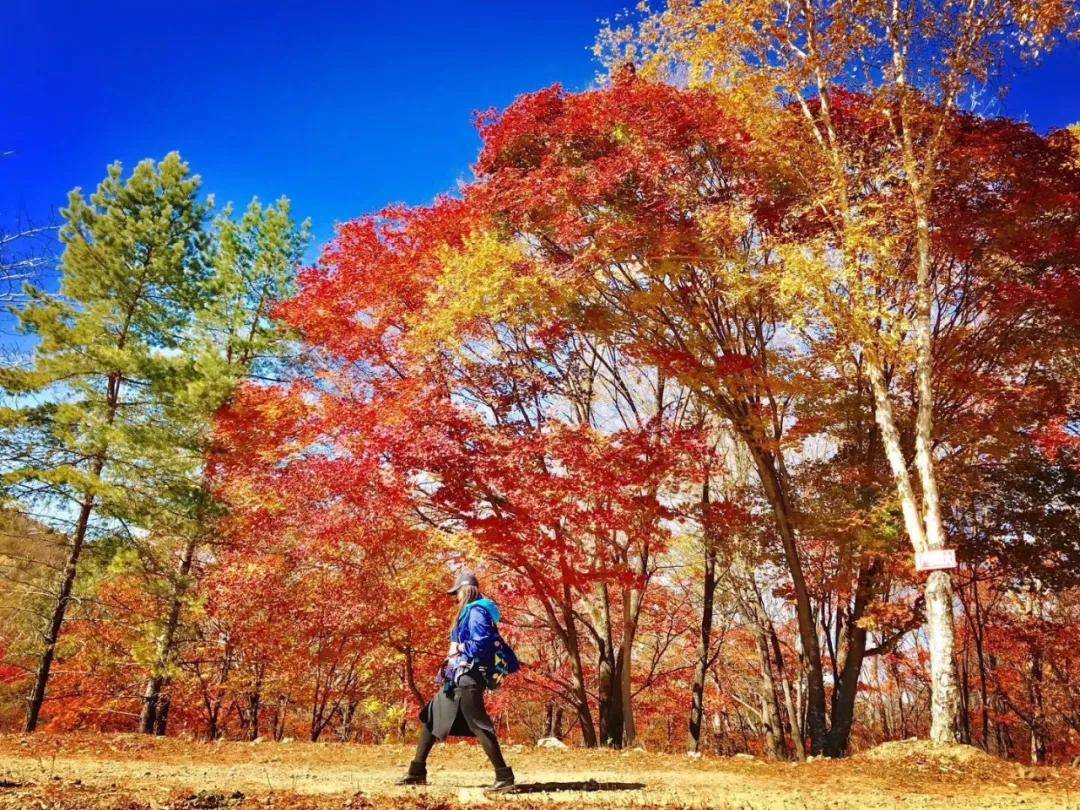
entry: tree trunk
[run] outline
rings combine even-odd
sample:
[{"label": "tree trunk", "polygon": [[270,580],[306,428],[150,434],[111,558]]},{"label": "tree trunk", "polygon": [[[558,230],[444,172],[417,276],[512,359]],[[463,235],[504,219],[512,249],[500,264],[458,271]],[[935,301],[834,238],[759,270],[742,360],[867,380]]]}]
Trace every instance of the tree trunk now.
[{"label": "tree trunk", "polygon": [[419,688],[416,681],[413,657],[413,652],[411,646],[406,645],[403,651],[404,659],[404,673],[407,686],[410,692],[417,704],[422,706],[425,702],[425,697]]},{"label": "tree trunk", "polygon": [[[949,571],[930,571],[924,590],[931,673],[931,741],[941,744],[955,743],[958,739],[957,726],[959,702],[954,660],[953,599],[951,578]],[[867,351],[866,366],[875,399],[875,415],[900,501],[907,533],[916,552],[945,547],[935,484],[932,480],[932,469],[924,470],[931,462],[925,458],[916,458],[924,486],[934,486],[932,498],[924,489],[925,524],[919,513],[919,508],[903,454],[885,378],[875,352]],[[920,415],[918,431],[926,431],[925,416]]]},{"label": "tree trunk", "polygon": [[761,721],[766,743],[766,750],[773,759],[786,759],[783,728],[780,717],[775,678],[771,658],[769,635],[771,622],[751,577],[740,598],[758,654],[759,686],[761,709]]},{"label": "tree trunk", "polygon": [[948,744],[957,742],[958,694],[954,660],[953,601],[952,581],[949,571],[930,571],[924,590],[927,618],[927,627],[930,652],[931,688],[931,724],[930,737],[933,742],[940,744]]},{"label": "tree trunk", "polygon": [[596,730],[589,705],[580,650],[580,643],[574,616],[568,601],[568,594],[563,593],[565,598],[562,610],[566,627],[564,640],[570,660],[576,710],[582,734],[583,745],[588,748],[596,748],[598,744]]},{"label": "tree trunk", "polygon": [[[689,724],[689,751],[699,753],[701,744],[701,729],[704,710],[704,687],[711,656],[711,644],[716,584],[716,549],[711,542],[706,541],[704,558],[703,601],[699,635],[698,656],[691,688],[692,694],[692,703]],[[703,487],[703,503],[708,505],[708,484]]]},{"label": "tree trunk", "polygon": [[162,692],[165,682],[164,674],[152,674],[148,680],[144,689],[143,702],[139,725],[139,732],[145,734],[154,734],[157,727],[157,719]]},{"label": "tree trunk", "polygon": [[600,651],[597,674],[598,684],[598,712],[600,739],[601,745],[614,748],[621,748],[623,737],[623,719],[621,691],[619,687],[619,664],[610,647]]},{"label": "tree trunk", "polygon": [[619,665],[620,697],[623,719],[623,745],[628,748],[633,747],[636,743],[636,727],[633,710],[632,674],[633,648],[636,632],[636,618],[640,601],[640,590],[635,588],[623,588],[622,637]]},{"label": "tree trunk", "polygon": [[866,647],[867,632],[859,623],[872,597],[873,586],[878,564],[864,559],[860,565],[851,615],[846,625],[845,655],[838,682],[834,687],[833,712],[825,753],[829,757],[841,757],[846,753],[854,716],[854,710]]},{"label": "tree trunk", "polygon": [[799,633],[804,653],[807,673],[807,685],[806,730],[810,738],[812,756],[823,753],[827,735],[825,690],[819,641],[811,603],[798,551],[790,504],[773,456],[758,448],[750,445],[750,450],[767,498],[773,510],[794,589]]},{"label": "tree trunk", "polygon": [[341,731],[340,739],[344,742],[348,742],[352,737],[356,709],[359,702],[351,699],[346,702],[343,712]]},{"label": "tree trunk", "polygon": [[865,352],[865,365],[874,398],[874,411],[887,461],[896,487],[907,534],[915,552],[924,551],[927,547],[925,529],[919,513],[919,507],[904,455],[883,369],[875,351],[868,348]]},{"label": "tree trunk", "polygon": [[[59,591],[56,604],[53,611],[32,689],[28,698],[27,714],[24,728],[27,733],[33,733],[37,727],[55,654],[58,641],[72,592],[94,502],[94,496],[89,494],[81,507]],[[94,476],[99,476],[104,463],[100,458],[94,462]]]},{"label": "tree trunk", "polygon": [[545,716],[545,723],[543,736],[549,738],[562,739],[563,735],[563,709],[556,701],[552,700],[547,705]]},{"label": "tree trunk", "polygon": [[203,700],[206,711],[208,739],[213,740],[217,739],[220,735],[219,721],[221,704],[219,698],[212,698],[206,685],[204,683],[203,692]]},{"label": "tree trunk", "polygon": [[[903,130],[906,169],[916,216],[917,271],[916,276],[916,313],[913,324],[916,347],[916,375],[917,403],[915,423],[915,465],[920,481],[927,548],[945,549],[946,537],[942,519],[933,454],[932,317],[931,269],[932,265],[930,224],[928,215],[929,189],[924,189],[922,176],[914,160],[910,130],[905,120]],[[933,572],[930,577],[949,582],[927,583],[927,593],[932,589],[939,601],[934,610],[944,612],[931,625],[932,702],[937,706],[932,712],[931,739],[939,744],[957,741],[958,694],[955,673],[953,626],[952,584],[948,572]],[[906,96],[901,100],[906,112]],[[932,171],[932,163],[926,171]]]},{"label": "tree trunk", "polygon": [[970,679],[968,670],[969,656],[966,650],[961,655],[959,660],[961,668],[958,681],[960,689],[960,734],[961,742],[968,745],[972,744],[971,723],[971,696]]},{"label": "tree trunk", "polygon": [[[25,726],[25,732],[30,733],[36,730],[45,696],[52,663],[77,574],[77,570],[95,501],[93,494],[88,494],[81,506],[56,605],[54,609],[33,686],[29,696]],[[119,403],[121,387],[121,376],[118,371],[108,374],[107,382],[105,426],[111,426],[114,422]],[[104,468],[107,449],[102,448],[91,464],[91,478],[99,482]],[[126,323],[118,343],[118,348],[123,349],[126,339],[127,327]]]},{"label": "tree trunk", "polygon": [[185,594],[187,578],[190,572],[196,544],[195,539],[189,539],[185,545],[178,572],[177,581],[174,588],[166,624],[159,636],[155,652],[155,659],[150,676],[146,685],[140,722],[140,732],[146,734],[154,733],[157,726],[156,719],[161,692],[166,679],[173,652],[173,646]]},{"label": "tree trunk", "polygon": [[764,628],[756,625],[753,631],[758,652],[760,680],[759,685],[762,723],[768,755],[773,759],[782,760],[786,758],[783,729],[779,715],[775,684],[768,645]]},{"label": "tree trunk", "polygon": [[165,736],[167,730],[167,726],[171,702],[169,696],[161,696],[159,699],[155,720],[154,734],[158,736]]},{"label": "tree trunk", "polygon": [[972,583],[973,601],[975,611],[973,633],[977,662],[979,670],[980,711],[982,746],[985,751],[991,752],[990,741],[989,692],[988,687],[987,666],[984,648],[984,621],[979,592],[977,577]]},{"label": "tree trunk", "polygon": [[[1030,696],[1032,708],[1030,759],[1032,764],[1045,764],[1048,746],[1043,691],[1043,657],[1039,641],[1035,639],[1032,645],[1030,667]],[[1034,594],[1032,599],[1034,603]]]},{"label": "tree trunk", "polygon": [[770,627],[770,635],[773,653],[783,695],[785,708],[791,730],[791,737],[795,756],[800,761],[804,761],[806,757],[805,744],[801,721],[795,700],[793,696],[790,680],[788,676],[778,638],[774,627]]},{"label": "tree trunk", "polygon": [[288,698],[285,696],[279,696],[277,703],[274,709],[274,714],[272,720],[272,731],[274,740],[280,742],[284,737],[286,724],[288,705]]},{"label": "tree trunk", "polygon": [[255,682],[253,690],[248,694],[249,740],[256,740],[259,736],[259,717],[262,706],[261,697],[262,679],[261,676]]},{"label": "tree trunk", "polygon": [[897,700],[897,714],[899,721],[900,739],[907,739],[909,736],[908,722],[904,702],[904,683],[900,675],[899,668],[896,664],[889,665],[889,673],[892,677],[896,692]]},{"label": "tree trunk", "polygon": [[[932,144],[921,168],[916,157],[907,88],[903,86],[900,98],[902,153],[915,219],[916,264],[915,311],[913,326],[916,350],[915,369],[917,395],[915,423],[915,464],[922,492],[922,511],[927,549],[945,549],[946,543],[933,455],[933,416],[934,398],[932,374],[932,305],[933,293],[931,273],[932,267],[931,203],[934,186],[935,149]],[[949,571],[932,571],[925,586],[931,673],[931,740],[941,745],[958,741],[959,692],[957,686],[954,653],[953,598],[951,577]],[[906,69],[906,53],[896,53],[897,65]],[[897,71],[901,80],[904,71]]]},{"label": "tree trunk", "polygon": [[610,609],[610,595],[606,584],[602,583],[597,588],[598,605],[593,611],[597,644],[597,684],[599,733],[601,746],[621,749],[623,742],[624,721],[621,682],[622,655],[616,652],[613,636]]}]

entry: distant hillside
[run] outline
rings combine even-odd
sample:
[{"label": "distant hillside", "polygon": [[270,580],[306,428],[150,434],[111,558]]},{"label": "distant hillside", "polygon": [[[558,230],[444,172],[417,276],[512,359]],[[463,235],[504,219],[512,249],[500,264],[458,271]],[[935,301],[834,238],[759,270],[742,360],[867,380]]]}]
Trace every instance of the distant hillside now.
[{"label": "distant hillside", "polygon": [[35,643],[34,635],[39,626],[42,604],[51,599],[52,588],[66,557],[66,538],[41,523],[12,510],[0,510],[0,657],[18,656]]}]

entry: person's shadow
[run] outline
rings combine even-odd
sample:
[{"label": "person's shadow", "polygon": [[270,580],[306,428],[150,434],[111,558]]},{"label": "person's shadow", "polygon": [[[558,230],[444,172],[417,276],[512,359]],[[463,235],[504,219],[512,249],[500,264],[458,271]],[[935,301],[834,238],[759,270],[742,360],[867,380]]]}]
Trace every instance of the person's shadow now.
[{"label": "person's shadow", "polygon": [[591,779],[579,781],[565,782],[532,782],[518,783],[512,788],[501,792],[502,795],[511,795],[556,792],[587,792],[610,791],[625,791],[640,790],[645,788],[645,784],[638,782],[604,782]]}]

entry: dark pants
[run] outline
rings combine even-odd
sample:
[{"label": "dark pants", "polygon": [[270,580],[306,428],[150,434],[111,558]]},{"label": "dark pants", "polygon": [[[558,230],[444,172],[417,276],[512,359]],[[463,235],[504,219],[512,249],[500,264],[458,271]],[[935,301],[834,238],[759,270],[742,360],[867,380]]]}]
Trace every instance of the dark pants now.
[{"label": "dark pants", "polygon": [[[469,729],[475,736],[494,768],[505,770],[506,766],[495,732],[493,722],[487,712],[483,700],[484,687],[469,675],[462,675],[456,688],[459,696],[458,712],[465,720]],[[414,760],[416,764],[424,763],[437,740],[428,726],[423,724]]]}]

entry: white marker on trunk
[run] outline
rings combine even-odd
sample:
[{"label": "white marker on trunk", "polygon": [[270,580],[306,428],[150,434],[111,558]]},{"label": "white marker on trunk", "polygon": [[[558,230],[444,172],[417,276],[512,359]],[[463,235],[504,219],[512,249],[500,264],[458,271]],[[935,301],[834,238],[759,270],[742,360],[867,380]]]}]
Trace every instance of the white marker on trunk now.
[{"label": "white marker on trunk", "polygon": [[923,572],[952,569],[957,567],[955,549],[941,548],[916,552],[915,557],[916,570]]}]

